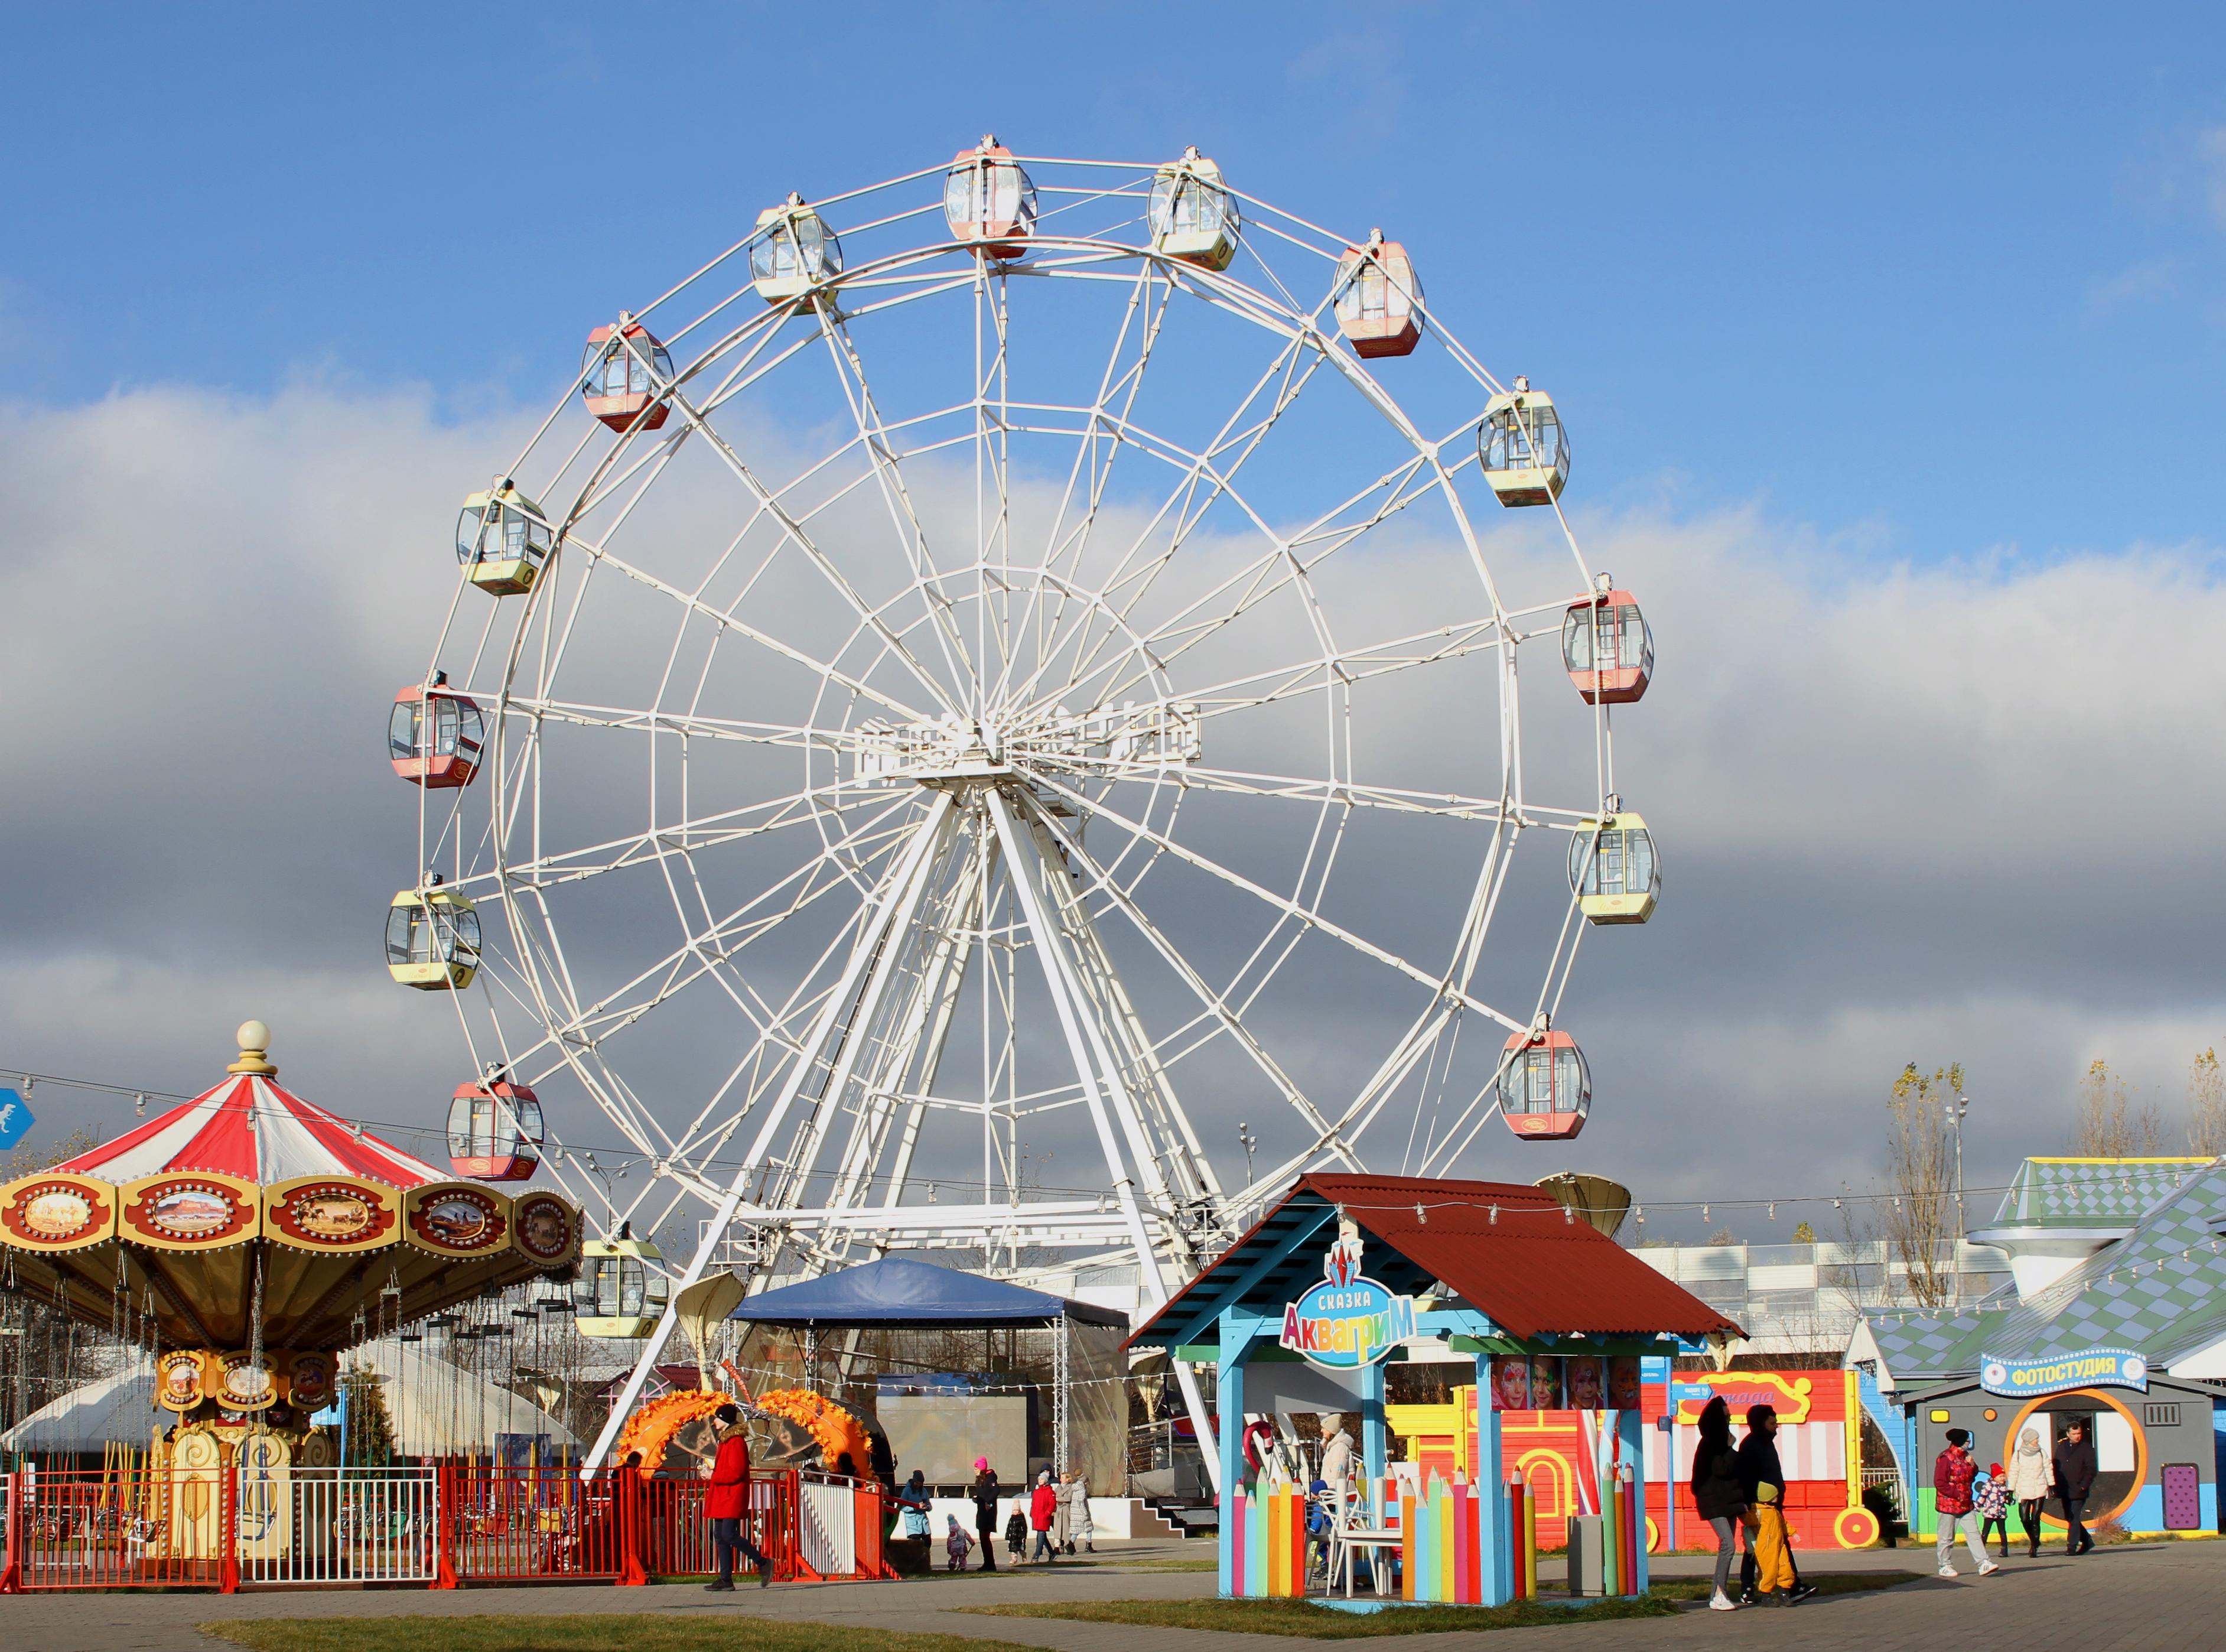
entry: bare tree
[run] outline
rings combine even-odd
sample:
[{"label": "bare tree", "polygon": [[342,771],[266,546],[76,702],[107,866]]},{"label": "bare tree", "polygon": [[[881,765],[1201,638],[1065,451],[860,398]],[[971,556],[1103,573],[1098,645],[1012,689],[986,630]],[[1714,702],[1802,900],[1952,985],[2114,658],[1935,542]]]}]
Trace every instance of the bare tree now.
[{"label": "bare tree", "polygon": [[2080,1157],[2109,1158],[2157,1155],[2162,1152],[2163,1124],[2153,1100],[2144,1100],[2136,1109],[2124,1078],[2111,1072],[2104,1060],[2096,1059],[2081,1081],[2075,1151]]},{"label": "bare tree", "polygon": [[1878,1213],[1892,1255],[1905,1266],[1908,1297],[1919,1306],[1937,1309],[1955,1298],[1955,1196],[1953,1120],[1962,1094],[1965,1075],[1957,1062],[1926,1075],[1911,1062],[1895,1081],[1887,1104],[1890,1196]]},{"label": "bare tree", "polygon": [[2189,1112],[2189,1141],[2191,1151],[2199,1155],[2215,1157],[2226,1152],[2226,1074],[2223,1074],[2215,1049],[2208,1048],[2192,1059],[2188,1082]]}]

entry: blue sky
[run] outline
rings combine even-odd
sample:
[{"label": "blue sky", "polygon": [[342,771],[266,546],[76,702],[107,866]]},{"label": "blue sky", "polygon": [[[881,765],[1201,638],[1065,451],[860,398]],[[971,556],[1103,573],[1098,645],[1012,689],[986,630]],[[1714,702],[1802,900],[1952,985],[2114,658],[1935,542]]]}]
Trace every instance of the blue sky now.
[{"label": "blue sky", "polygon": [[261,392],[302,373],[368,386],[428,384],[450,417],[552,397],[588,325],[726,244],[790,186],[816,194],[937,161],[990,126],[1027,151],[1157,156],[1196,140],[1249,189],[1339,226],[1383,222],[1414,248],[1432,294],[1491,363],[1530,373],[1564,398],[1594,498],[1692,508],[1748,499],[1876,555],[1928,561],[2011,546],[2028,556],[2203,535],[2220,513],[2216,386],[2225,362],[2226,32],[2207,8],[1873,7],[1829,18],[1804,7],[1269,6],[1186,8],[1177,28],[1118,5],[787,6],[20,9],[11,16],[14,107],[0,299],[18,335],[11,393],[51,404],[164,380]]}]

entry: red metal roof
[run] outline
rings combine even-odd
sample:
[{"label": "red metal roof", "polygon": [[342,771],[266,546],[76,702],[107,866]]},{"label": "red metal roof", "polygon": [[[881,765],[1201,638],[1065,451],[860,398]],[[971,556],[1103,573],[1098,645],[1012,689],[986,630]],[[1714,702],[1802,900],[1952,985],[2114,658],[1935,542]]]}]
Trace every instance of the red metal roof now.
[{"label": "red metal roof", "polygon": [[[1603,1336],[1670,1335],[1695,1340],[1718,1330],[1739,1336],[1739,1327],[1536,1188],[1519,1184],[1320,1172],[1302,1177],[1223,1258],[1195,1279],[1130,1339],[1138,1343],[1180,1331],[1186,1338],[1203,1333],[1202,1314],[1219,1311],[1223,1287],[1259,1259],[1254,1236],[1281,1227],[1294,1206],[1335,1207],[1358,1224],[1368,1241],[1391,1249],[1417,1274],[1440,1280],[1517,1339],[1574,1331]],[[1374,1255],[1364,1258],[1364,1271],[1382,1278],[1393,1272]],[[1271,1295],[1288,1285],[1277,1273],[1262,1277],[1260,1289]]]}]

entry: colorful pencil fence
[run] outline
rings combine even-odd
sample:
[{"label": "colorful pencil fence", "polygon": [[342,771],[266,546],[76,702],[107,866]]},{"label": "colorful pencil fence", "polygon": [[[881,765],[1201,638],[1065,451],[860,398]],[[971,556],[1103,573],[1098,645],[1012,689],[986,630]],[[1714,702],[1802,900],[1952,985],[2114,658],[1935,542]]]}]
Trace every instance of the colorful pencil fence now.
[{"label": "colorful pencil fence", "polygon": [[1479,1604],[1484,1600],[1481,1555],[1482,1511],[1477,1488],[1462,1479],[1449,1483],[1434,1476],[1421,1497],[1409,1491],[1401,1499],[1402,1597],[1402,1600]]},{"label": "colorful pencil fence", "polygon": [[1307,1593],[1306,1502],[1302,1491],[1288,1483],[1273,1483],[1264,1479],[1247,1484],[1230,1505],[1235,1519],[1231,1548],[1235,1572],[1230,1591],[1239,1597],[1300,1597]]}]

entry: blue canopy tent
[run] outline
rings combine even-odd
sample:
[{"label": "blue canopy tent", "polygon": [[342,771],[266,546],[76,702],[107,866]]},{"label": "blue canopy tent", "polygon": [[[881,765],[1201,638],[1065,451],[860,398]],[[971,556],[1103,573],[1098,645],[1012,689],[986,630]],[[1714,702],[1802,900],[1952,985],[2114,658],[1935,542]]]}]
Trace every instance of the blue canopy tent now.
[{"label": "blue canopy tent", "polygon": [[1044,1328],[1068,1321],[1128,1329],[1128,1318],[1120,1312],[911,1259],[888,1257],[747,1298],[730,1315],[732,1319],[795,1329],[880,1329],[900,1325],[950,1329]]},{"label": "blue canopy tent", "polygon": [[[728,1315],[735,1322],[803,1332],[807,1370],[818,1372],[818,1338],[823,1332],[1042,1331],[1050,1333],[1053,1404],[1048,1457],[1055,1469],[1076,1469],[1106,1495],[1122,1491],[1126,1455],[1126,1315],[1109,1309],[906,1257],[888,1257],[748,1297]],[[984,1446],[1002,1477],[1024,1481],[1029,1467],[1026,1396],[1038,1387],[1015,1372],[980,1374],[972,1379],[923,1371],[882,1380],[877,1411],[898,1459],[924,1467],[932,1483],[957,1483],[968,1477],[946,1462],[970,1463],[975,1438],[1010,1441],[1002,1452]],[[1008,1411],[1002,1437],[989,1413]]]}]

